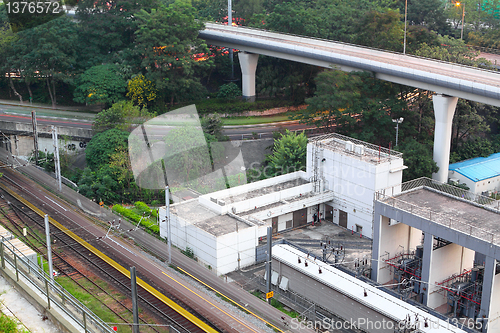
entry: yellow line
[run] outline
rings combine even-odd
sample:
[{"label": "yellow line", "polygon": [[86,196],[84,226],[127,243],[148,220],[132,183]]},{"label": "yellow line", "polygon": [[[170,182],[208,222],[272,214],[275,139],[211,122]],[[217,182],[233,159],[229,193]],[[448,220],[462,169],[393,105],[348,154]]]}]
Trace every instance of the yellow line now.
[{"label": "yellow line", "polygon": [[216,308],[228,316],[232,318],[236,321],[250,330],[254,332],[258,332],[252,328],[248,326],[241,321],[223,310],[214,304],[186,286],[175,279],[166,273],[162,271],[162,273],[185,288],[191,292],[204,300],[208,303]]},{"label": "yellow line", "polygon": [[[217,331],[186,310],[139,278],[137,278],[137,284],[146,290],[161,301],[184,317],[204,331],[210,333],[217,333]],[[130,279],[130,272],[110,258],[75,234],[55,220],[49,217],[49,221],[55,226],[62,231],[89,250],[118,271]],[[3,188],[10,194],[41,216],[44,217],[45,213],[11,190],[2,185],[0,185]]]},{"label": "yellow line", "polygon": [[241,308],[245,311],[251,314],[260,320],[269,325],[276,330],[280,332],[285,332],[280,329],[267,321],[256,314],[250,311],[243,306],[241,305],[237,302],[228,297],[209,285],[194,276],[188,272],[177,266],[176,265],[177,269],[178,269],[192,278],[196,280],[200,283],[204,285],[212,290],[217,293],[231,301],[234,304]]}]

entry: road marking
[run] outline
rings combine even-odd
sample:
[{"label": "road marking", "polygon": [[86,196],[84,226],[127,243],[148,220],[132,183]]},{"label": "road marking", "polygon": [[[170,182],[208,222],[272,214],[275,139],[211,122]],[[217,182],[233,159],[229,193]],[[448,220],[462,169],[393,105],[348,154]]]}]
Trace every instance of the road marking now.
[{"label": "road marking", "polygon": [[44,197],[49,200],[61,208],[65,211],[67,211],[67,209],[66,209],[53,200],[46,196]]},{"label": "road marking", "polygon": [[244,323],[238,319],[220,308],[194,291],[190,289],[183,284],[178,281],[163,271],[162,272],[162,273],[171,279],[176,282],[195,295],[204,300],[211,305],[225,314],[229,317],[234,319],[236,321],[250,330],[257,333],[258,331],[255,330]]}]

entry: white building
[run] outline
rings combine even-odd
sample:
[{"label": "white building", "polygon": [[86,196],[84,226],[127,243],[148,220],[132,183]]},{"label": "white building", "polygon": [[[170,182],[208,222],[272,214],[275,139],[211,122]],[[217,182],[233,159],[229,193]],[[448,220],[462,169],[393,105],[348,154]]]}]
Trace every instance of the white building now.
[{"label": "white building", "polygon": [[374,192],[402,184],[402,171],[408,167],[403,165],[402,153],[377,146],[337,134],[328,134],[310,140],[307,149],[307,173],[310,178],[318,177],[325,187],[334,192],[334,199],[324,203],[321,209],[322,217],[339,225],[368,237],[372,239],[373,200]]},{"label": "white building", "polygon": [[500,152],[486,157],[480,157],[455,163],[449,165],[449,181],[455,183],[466,184],[469,188],[469,190],[475,194],[489,194],[489,192],[497,192],[500,188]]},{"label": "white building", "polygon": [[[182,249],[190,248],[201,263],[221,274],[225,274],[239,268],[254,264],[256,259],[256,248],[261,237],[266,237],[267,227],[272,226],[274,234],[302,226],[313,222],[315,214],[324,220],[333,222],[371,237],[372,233],[373,200],[375,191],[401,184],[402,172],[405,167],[400,153],[336,134],[329,134],[309,140],[307,151],[307,172],[300,171],[203,195],[198,198],[170,205],[172,244]],[[167,238],[166,208],[161,208],[159,212],[160,220],[160,235]]]}]

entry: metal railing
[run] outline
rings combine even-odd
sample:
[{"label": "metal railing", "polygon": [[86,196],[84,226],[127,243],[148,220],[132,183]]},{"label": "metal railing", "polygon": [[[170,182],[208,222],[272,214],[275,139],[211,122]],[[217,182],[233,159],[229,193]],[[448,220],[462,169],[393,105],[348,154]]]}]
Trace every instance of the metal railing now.
[{"label": "metal railing", "polygon": [[[379,146],[359,140],[336,133],[330,133],[328,134],[321,135],[308,139],[312,143],[319,144],[327,148],[331,148],[335,150],[339,150],[346,151],[346,144],[351,143],[354,145],[360,145],[365,147],[363,155],[370,155],[375,158],[374,163],[378,158],[378,162],[382,162],[388,159],[397,158],[403,158],[403,153],[390,149]],[[354,150],[352,153],[355,154]]]},{"label": "metal railing", "polygon": [[17,249],[7,240],[0,241],[0,269],[7,271],[9,270],[15,273],[15,278],[17,282],[21,281],[26,284],[34,291],[42,295],[46,300],[46,308],[49,309],[56,307],[82,328],[84,332],[94,333],[103,332],[114,332],[112,328],[104,322],[61,286],[56,281],[52,282],[49,275],[42,270],[37,264],[28,258]]},{"label": "metal railing", "polygon": [[[435,191],[448,196],[453,196],[460,200],[469,201],[474,204],[484,208],[486,204],[491,204],[494,200],[490,198],[461,189],[438,181],[423,177],[418,179],[407,182],[400,185],[382,190],[375,193],[375,200],[405,211],[417,216],[421,217],[476,238],[495,244],[500,244],[500,239],[496,239],[493,232],[459,220],[441,213],[433,212],[431,209],[413,204],[397,198],[399,195],[420,189],[426,189],[431,191]],[[497,211],[498,208],[487,206],[488,210]]]},{"label": "metal railing", "polygon": [[466,200],[474,202],[481,205],[487,205],[493,203],[495,200],[489,197],[474,193],[464,189],[445,183],[440,182],[436,180],[431,179],[424,177],[416,179],[401,184],[401,192],[406,192],[415,189],[424,187],[428,189],[433,189],[438,191],[444,193]]}]

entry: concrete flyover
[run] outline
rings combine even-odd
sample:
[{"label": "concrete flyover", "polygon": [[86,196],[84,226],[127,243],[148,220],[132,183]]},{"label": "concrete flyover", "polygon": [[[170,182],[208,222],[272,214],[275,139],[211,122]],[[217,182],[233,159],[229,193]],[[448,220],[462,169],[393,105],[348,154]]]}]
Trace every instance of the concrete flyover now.
[{"label": "concrete flyover", "polygon": [[198,35],[210,45],[230,47],[242,51],[245,56],[240,56],[242,71],[243,96],[251,100],[255,98],[255,72],[259,54],[318,66],[346,71],[368,71],[373,73],[378,79],[436,92],[433,102],[436,120],[434,147],[434,159],[440,168],[433,178],[443,182],[447,181],[450,142],[451,138],[451,125],[457,101],[457,97],[500,107],[500,76],[498,72],[481,69],[445,62],[347,44],[338,42],[271,32],[263,30],[209,23],[205,23],[206,28]]}]

